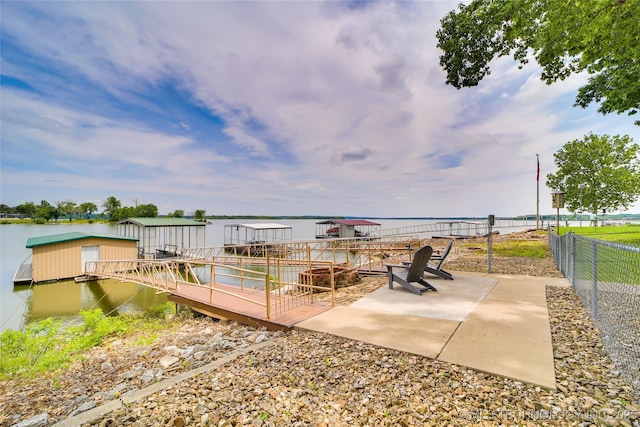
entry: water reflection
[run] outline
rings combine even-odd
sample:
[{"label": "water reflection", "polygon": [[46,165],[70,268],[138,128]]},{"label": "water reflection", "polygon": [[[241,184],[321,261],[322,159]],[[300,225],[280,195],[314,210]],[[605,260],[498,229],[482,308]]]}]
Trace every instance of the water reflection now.
[{"label": "water reflection", "polygon": [[45,319],[50,317],[57,318],[76,314],[80,311],[100,308],[106,315],[115,315],[123,313],[133,313],[142,312],[146,308],[160,305],[167,302],[166,294],[158,294],[152,289],[131,283],[108,279],[109,280],[92,281],[80,283],[70,280],[27,286],[15,286],[13,292],[28,302],[23,317],[23,324]]}]

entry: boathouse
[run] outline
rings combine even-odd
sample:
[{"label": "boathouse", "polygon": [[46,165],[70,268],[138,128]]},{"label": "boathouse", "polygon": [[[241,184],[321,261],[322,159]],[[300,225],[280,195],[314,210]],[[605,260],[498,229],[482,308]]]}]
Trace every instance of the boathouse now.
[{"label": "boathouse", "polygon": [[32,249],[31,264],[22,264],[14,278],[14,283],[53,281],[74,278],[85,274],[86,263],[103,260],[135,259],[137,255],[137,239],[120,236],[110,235],[88,234],[79,232],[71,232],[60,234],[29,238],[25,247]]},{"label": "boathouse", "polygon": [[138,248],[138,258],[149,259],[179,256],[185,248],[201,248],[206,246],[205,239],[206,222],[183,218],[128,218],[117,223],[117,235],[133,238],[139,241]]},{"label": "boathouse", "polygon": [[228,224],[224,226],[224,245],[227,252],[244,255],[262,256],[266,256],[267,252],[275,255],[277,251],[275,244],[284,243],[292,241],[292,226],[274,223],[251,223],[249,224]]},{"label": "boathouse", "polygon": [[379,230],[381,224],[370,221],[359,219],[347,219],[343,220],[325,220],[316,223],[316,239],[335,238],[363,238],[370,237],[374,231]]},{"label": "boathouse", "polygon": [[225,246],[230,245],[249,245],[259,243],[265,243],[269,244],[287,242],[292,240],[292,226],[273,223],[252,223],[248,224],[228,224],[224,226],[224,242]]}]

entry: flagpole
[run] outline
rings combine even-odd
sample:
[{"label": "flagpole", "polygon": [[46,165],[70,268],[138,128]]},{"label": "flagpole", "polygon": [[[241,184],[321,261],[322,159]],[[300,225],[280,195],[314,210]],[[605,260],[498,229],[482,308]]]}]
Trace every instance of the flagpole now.
[{"label": "flagpole", "polygon": [[537,183],[537,193],[536,206],[537,204],[536,211],[536,229],[539,229],[539,204],[540,200],[539,195],[539,183],[540,169],[539,156],[540,155],[536,154],[537,160],[537,173],[536,177]]}]

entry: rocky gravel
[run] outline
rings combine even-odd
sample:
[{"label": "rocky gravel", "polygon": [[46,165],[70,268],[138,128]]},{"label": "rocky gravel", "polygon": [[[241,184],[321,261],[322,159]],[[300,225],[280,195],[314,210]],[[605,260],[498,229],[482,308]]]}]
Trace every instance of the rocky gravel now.
[{"label": "rocky gravel", "polygon": [[[30,380],[0,382],[0,426],[49,426],[111,403],[124,402],[90,420],[75,423],[84,426],[459,426],[475,425],[640,426],[640,405],[603,349],[601,337],[572,288],[547,287],[547,298],[553,343],[557,389],[552,390],[472,370],[464,367],[325,334],[306,331],[272,332],[198,316],[183,319],[176,327],[158,333],[155,339],[137,335],[111,341],[89,352],[86,358],[63,372]],[[358,285],[339,290],[336,304],[348,304],[386,284],[385,277],[365,277]],[[459,270],[461,265],[478,265],[472,254],[454,253],[446,269]],[[528,267],[527,275],[549,276],[547,259]],[[501,269],[515,269],[523,260],[502,260],[494,263],[494,272],[512,273]]]}]

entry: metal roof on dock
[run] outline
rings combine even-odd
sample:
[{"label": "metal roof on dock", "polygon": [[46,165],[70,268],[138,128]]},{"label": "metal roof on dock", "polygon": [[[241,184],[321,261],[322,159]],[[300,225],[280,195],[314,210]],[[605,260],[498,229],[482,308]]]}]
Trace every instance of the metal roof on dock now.
[{"label": "metal roof on dock", "polygon": [[364,225],[377,226],[381,225],[381,224],[366,220],[358,219],[353,219],[351,220],[326,220],[315,223],[318,224],[328,224],[345,225],[349,226]]},{"label": "metal roof on dock", "polygon": [[260,230],[271,229],[289,229],[293,226],[274,223],[251,223],[249,224],[228,224],[224,226],[229,227],[242,227],[250,229]]},{"label": "metal roof on dock", "polygon": [[65,242],[83,239],[94,238],[120,240],[129,240],[136,241],[139,239],[115,235],[90,234],[79,232],[69,232],[65,233],[45,236],[33,237],[27,240],[26,248],[32,248],[40,246]]},{"label": "metal roof on dock", "polygon": [[128,218],[124,220],[119,221],[118,224],[123,224],[130,223],[147,227],[157,227],[180,226],[205,226],[208,224],[205,222],[192,219],[184,218],[155,218],[138,217],[134,218]]}]

